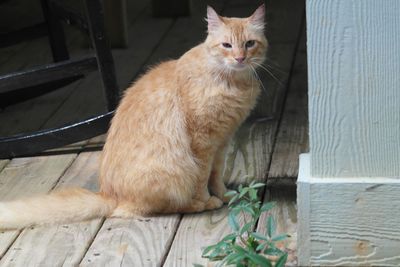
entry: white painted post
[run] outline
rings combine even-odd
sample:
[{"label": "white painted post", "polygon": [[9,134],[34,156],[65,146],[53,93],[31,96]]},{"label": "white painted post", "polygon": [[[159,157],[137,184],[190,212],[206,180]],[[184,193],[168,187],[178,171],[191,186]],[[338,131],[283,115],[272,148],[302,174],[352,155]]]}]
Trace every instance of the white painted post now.
[{"label": "white painted post", "polygon": [[300,156],[300,170],[298,182],[298,254],[300,266],[327,266],[331,265],[352,266],[400,266],[400,0],[307,0],[307,38],[309,87],[310,154]]}]

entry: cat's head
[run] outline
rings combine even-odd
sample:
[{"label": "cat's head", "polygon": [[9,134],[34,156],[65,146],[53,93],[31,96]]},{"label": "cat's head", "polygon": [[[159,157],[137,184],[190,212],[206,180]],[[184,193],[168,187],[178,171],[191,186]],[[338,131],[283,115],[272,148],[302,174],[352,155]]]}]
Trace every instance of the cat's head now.
[{"label": "cat's head", "polygon": [[250,17],[244,18],[229,18],[219,16],[214,9],[209,6],[207,8],[208,35],[205,43],[214,62],[218,67],[228,71],[249,71],[253,70],[264,61],[268,45],[264,33],[265,7],[263,3]]}]

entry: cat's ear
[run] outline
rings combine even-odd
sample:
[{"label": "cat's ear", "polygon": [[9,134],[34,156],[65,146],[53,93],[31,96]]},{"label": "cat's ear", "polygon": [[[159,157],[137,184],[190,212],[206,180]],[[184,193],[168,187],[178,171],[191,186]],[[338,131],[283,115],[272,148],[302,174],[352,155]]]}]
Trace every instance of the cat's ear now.
[{"label": "cat's ear", "polygon": [[214,32],[223,24],[223,22],[221,18],[213,8],[209,6],[207,6],[207,16],[206,20],[208,24],[208,31],[209,33]]},{"label": "cat's ear", "polygon": [[251,25],[255,27],[256,29],[260,30],[264,30],[265,22],[265,4],[262,4],[262,5],[258,7],[252,15],[248,18]]}]

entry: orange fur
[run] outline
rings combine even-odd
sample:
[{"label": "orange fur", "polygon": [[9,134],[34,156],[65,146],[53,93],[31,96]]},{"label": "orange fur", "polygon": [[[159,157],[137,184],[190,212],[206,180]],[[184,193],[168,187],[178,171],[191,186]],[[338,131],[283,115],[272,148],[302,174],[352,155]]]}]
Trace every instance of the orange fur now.
[{"label": "orange fur", "polygon": [[[178,59],[165,62],[152,69],[127,89],[113,119],[104,148],[100,169],[100,194],[77,190],[53,193],[45,197],[11,203],[0,203],[0,228],[23,227],[32,224],[63,221],[62,216],[64,207],[70,214],[65,216],[66,221],[76,216],[77,220],[99,216],[112,216],[125,217],[158,213],[197,212],[220,207],[223,203],[226,189],[221,177],[225,146],[234,132],[247,116],[255,104],[260,91],[259,81],[254,78],[254,70],[264,59],[267,47],[267,42],[263,33],[264,6],[260,6],[250,18],[227,18],[218,16],[212,8],[208,8],[208,36],[205,42],[191,49]],[[40,213],[40,217],[32,215],[36,210],[31,207],[41,203],[46,210],[50,199],[55,203],[47,215]],[[19,221],[10,213],[8,206],[24,210],[29,209],[33,211]],[[82,205],[86,207],[87,216],[75,215]],[[245,58],[243,63],[238,63],[237,58]],[[230,47],[225,47],[222,43],[229,43]],[[29,222],[29,216],[35,217]],[[246,43],[252,40],[254,44]],[[2,216],[1,211],[8,216]]]}]

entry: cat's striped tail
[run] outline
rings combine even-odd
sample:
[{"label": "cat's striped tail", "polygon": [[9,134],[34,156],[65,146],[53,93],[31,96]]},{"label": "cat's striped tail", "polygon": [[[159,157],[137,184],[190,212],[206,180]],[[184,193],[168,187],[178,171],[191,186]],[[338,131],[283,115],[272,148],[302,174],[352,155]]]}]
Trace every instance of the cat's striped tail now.
[{"label": "cat's striped tail", "polygon": [[37,225],[63,223],[76,222],[110,215],[116,207],[116,201],[105,197],[99,193],[95,193],[81,188],[71,188],[51,192],[50,194],[12,201],[6,202],[0,202],[0,229],[17,229]]}]

